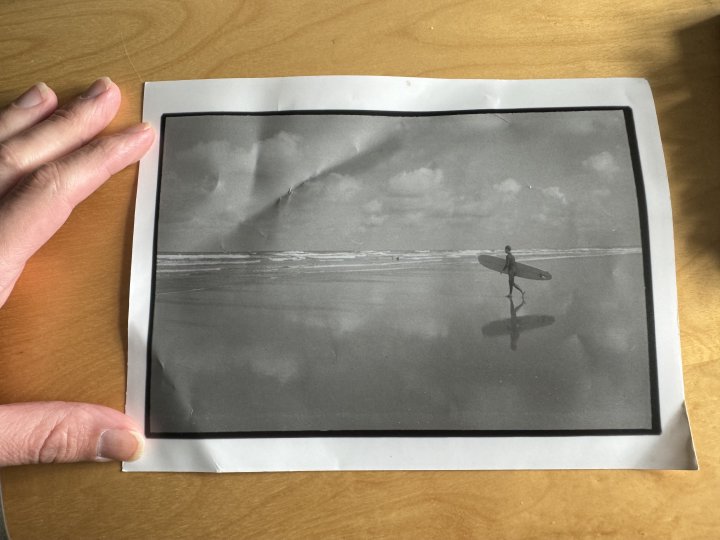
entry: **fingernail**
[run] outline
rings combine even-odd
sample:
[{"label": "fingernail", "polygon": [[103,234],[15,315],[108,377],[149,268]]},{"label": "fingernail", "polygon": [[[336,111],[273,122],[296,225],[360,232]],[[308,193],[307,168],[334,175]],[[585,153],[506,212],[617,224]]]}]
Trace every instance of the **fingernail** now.
[{"label": "fingernail", "polygon": [[96,456],[96,461],[135,461],[141,456],[144,448],[144,437],[139,433],[135,431],[112,429],[103,432],[100,437],[98,442]]},{"label": "fingernail", "polygon": [[136,124],[130,127],[125,130],[125,133],[138,133],[146,131],[150,129],[151,125],[147,122],[141,122],[143,123]]},{"label": "fingernail", "polygon": [[44,99],[49,89],[45,83],[40,82],[36,84],[14,101],[15,105],[21,108],[31,108],[41,103]]},{"label": "fingernail", "polygon": [[103,77],[98,79],[93,83],[82,93],[80,97],[86,99],[95,98],[109,89],[111,84],[111,80],[107,77]]}]

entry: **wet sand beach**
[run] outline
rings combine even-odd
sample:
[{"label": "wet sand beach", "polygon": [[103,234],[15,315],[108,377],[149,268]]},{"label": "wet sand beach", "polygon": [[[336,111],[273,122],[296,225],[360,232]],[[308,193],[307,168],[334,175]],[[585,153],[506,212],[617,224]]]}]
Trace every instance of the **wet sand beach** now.
[{"label": "wet sand beach", "polygon": [[642,254],[622,251],[558,253],[542,260],[540,253],[517,259],[551,272],[552,281],[517,280],[527,293],[523,302],[517,292],[512,302],[507,298],[507,277],[479,266],[475,252],[372,253],[304,254],[300,252],[203,256],[166,255],[159,257],[153,327],[150,429],[163,433],[359,430],[545,430],[650,429],[651,421],[648,336]]}]

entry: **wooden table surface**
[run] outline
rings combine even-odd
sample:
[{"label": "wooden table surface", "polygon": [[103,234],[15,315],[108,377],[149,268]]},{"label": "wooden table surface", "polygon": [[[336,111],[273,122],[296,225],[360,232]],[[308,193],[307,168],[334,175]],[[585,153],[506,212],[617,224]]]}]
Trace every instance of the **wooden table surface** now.
[{"label": "wooden table surface", "polygon": [[[115,463],[7,468],[0,472],[11,538],[325,538],[330,537],[489,538],[711,538],[720,534],[720,217],[720,1],[680,0],[570,0],[434,1],[426,0],[226,1],[160,1],[5,0],[0,3],[0,104],[8,103],[34,82],[44,80],[66,100],[100,75],[108,75],[120,85],[125,99],[110,132],[140,120],[143,80],[338,74],[369,74],[459,78],[647,77],[655,96],[669,174],[674,217],[682,347],[687,401],[701,468],[698,472],[596,471],[286,473],[214,475],[186,474],[123,474]],[[120,409],[124,406],[127,309],[136,166],[121,172],[79,208],[53,240],[31,260],[0,318],[0,402],[57,399],[98,402]]]}]

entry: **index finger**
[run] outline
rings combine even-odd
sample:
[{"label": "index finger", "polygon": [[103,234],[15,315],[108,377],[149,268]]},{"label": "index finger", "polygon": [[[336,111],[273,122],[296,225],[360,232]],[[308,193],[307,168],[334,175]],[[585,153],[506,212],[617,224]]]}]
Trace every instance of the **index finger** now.
[{"label": "index finger", "polygon": [[154,132],[148,124],[138,124],[120,133],[97,139],[70,154],[43,166],[24,179],[6,196],[0,200],[0,213],[2,220],[0,231],[0,305],[7,296],[18,274],[29,257],[36,251],[56,232],[69,216],[73,208],[89,195],[111,176],[140,159],[149,148],[154,139]]},{"label": "index finger", "polygon": [[80,147],[93,138],[107,126],[115,116],[121,101],[120,90],[109,78],[104,77],[97,80],[82,94],[64,106],[54,111],[52,115],[38,124],[18,134],[0,142],[0,198],[9,191],[20,179],[44,164],[54,160]]}]

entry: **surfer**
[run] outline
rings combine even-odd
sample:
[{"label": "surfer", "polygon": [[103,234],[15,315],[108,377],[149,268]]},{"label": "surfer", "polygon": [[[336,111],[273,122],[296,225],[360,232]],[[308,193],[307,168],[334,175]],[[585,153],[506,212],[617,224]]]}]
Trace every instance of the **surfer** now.
[{"label": "surfer", "polygon": [[524,292],[519,286],[515,284],[514,280],[517,268],[514,255],[511,252],[511,246],[506,244],[505,249],[506,257],[505,264],[500,273],[507,271],[509,279],[509,293],[507,296],[508,298],[512,298],[513,287],[517,289],[521,292],[521,294],[524,299]]}]

